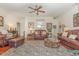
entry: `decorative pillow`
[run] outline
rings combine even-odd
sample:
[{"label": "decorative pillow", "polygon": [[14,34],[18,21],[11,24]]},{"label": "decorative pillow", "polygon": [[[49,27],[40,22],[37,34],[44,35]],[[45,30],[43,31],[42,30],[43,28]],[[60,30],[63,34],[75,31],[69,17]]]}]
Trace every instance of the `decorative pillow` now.
[{"label": "decorative pillow", "polygon": [[42,32],[43,35],[47,35],[46,34],[45,30],[44,32]]},{"label": "decorative pillow", "polygon": [[35,32],[36,35],[40,33],[36,32]]},{"label": "decorative pillow", "polygon": [[69,32],[63,32],[62,36],[63,36],[67,37],[68,33]]},{"label": "decorative pillow", "polygon": [[73,40],[77,38],[77,35],[76,35],[71,34],[71,36],[70,34],[68,38],[70,39],[74,39]]}]

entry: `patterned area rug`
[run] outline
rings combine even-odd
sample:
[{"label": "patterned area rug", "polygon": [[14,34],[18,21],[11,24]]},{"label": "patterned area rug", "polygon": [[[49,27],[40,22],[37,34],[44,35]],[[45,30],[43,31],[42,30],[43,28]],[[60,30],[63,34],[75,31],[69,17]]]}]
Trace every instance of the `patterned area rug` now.
[{"label": "patterned area rug", "polygon": [[10,49],[6,52],[1,55],[4,56],[71,56],[73,54],[66,52],[66,49],[62,46],[61,46],[58,48],[49,48],[44,46],[44,41],[40,40],[29,40],[30,41],[26,41],[24,44],[17,48],[12,48]]}]

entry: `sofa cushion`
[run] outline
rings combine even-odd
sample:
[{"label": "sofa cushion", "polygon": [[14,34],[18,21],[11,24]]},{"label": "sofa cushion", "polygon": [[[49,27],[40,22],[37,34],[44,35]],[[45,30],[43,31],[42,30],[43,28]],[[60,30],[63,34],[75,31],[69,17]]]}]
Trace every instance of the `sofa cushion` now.
[{"label": "sofa cushion", "polygon": [[71,34],[71,36],[70,34],[68,38],[70,39],[74,39],[73,40],[77,38],[77,35],[76,35]]},{"label": "sofa cushion", "polygon": [[46,35],[47,34],[45,30],[44,32],[43,30],[42,35]]},{"label": "sofa cushion", "polygon": [[68,32],[63,32],[62,36],[68,37],[66,36],[68,36]]}]

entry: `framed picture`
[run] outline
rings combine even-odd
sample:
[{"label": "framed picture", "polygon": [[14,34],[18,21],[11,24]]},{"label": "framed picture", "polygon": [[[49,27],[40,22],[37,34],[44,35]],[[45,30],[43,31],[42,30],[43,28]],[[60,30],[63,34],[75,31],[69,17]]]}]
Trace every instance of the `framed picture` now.
[{"label": "framed picture", "polygon": [[48,32],[52,32],[52,23],[47,23],[46,29],[47,27]]},{"label": "framed picture", "polygon": [[3,26],[3,19],[4,19],[1,15],[0,17],[0,26]]},{"label": "framed picture", "polygon": [[73,26],[75,27],[79,27],[79,13],[75,14],[73,16]]},{"label": "framed picture", "polygon": [[56,29],[56,25],[53,25],[53,28]]},{"label": "framed picture", "polygon": [[28,28],[34,28],[34,22],[28,22]]}]

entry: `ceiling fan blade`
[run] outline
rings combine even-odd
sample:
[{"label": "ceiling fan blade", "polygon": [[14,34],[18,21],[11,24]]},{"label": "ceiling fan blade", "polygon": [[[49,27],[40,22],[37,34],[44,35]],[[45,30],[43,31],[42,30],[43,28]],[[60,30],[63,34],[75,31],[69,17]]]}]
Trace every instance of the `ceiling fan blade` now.
[{"label": "ceiling fan blade", "polygon": [[29,8],[34,10],[35,9],[31,7],[27,7]]},{"label": "ceiling fan blade", "polygon": [[37,11],[40,12],[45,13],[45,11],[39,10]]},{"label": "ceiling fan blade", "polygon": [[36,11],[31,11],[28,13],[34,13]]},{"label": "ceiling fan blade", "polygon": [[42,8],[42,6],[39,6],[38,10]]},{"label": "ceiling fan blade", "polygon": [[38,5],[35,5],[35,9],[39,8],[38,7]]}]

